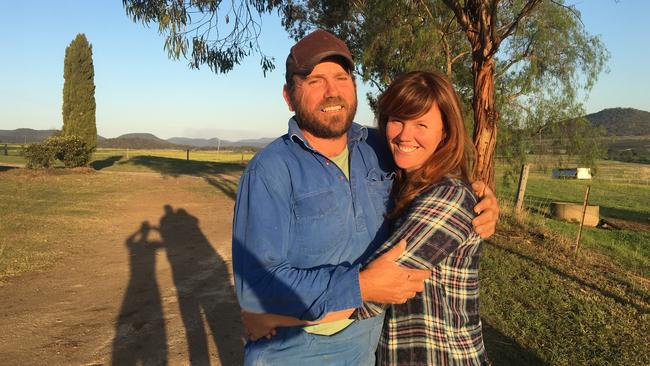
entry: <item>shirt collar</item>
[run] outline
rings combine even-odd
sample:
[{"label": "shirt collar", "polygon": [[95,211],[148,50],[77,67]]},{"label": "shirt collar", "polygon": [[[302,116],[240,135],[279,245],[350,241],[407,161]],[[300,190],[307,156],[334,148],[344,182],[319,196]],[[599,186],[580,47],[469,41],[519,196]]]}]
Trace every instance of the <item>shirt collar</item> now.
[{"label": "shirt collar", "polygon": [[[311,146],[301,130],[298,125],[295,116],[289,120],[288,134],[290,139],[295,142],[299,141],[303,143],[305,147],[311,150],[315,151]],[[350,145],[366,139],[368,135],[367,127],[358,124],[353,122],[348,132],[348,145]]]}]

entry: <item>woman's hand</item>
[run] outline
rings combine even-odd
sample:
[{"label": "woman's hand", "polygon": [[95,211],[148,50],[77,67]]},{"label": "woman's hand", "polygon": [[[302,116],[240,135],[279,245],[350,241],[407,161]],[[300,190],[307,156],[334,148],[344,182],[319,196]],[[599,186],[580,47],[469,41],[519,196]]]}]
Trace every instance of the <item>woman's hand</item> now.
[{"label": "woman's hand", "polygon": [[476,195],[480,200],[474,208],[474,211],[479,214],[472,222],[475,230],[483,239],[487,238],[494,234],[496,229],[496,225],[499,217],[499,209],[496,197],[493,191],[482,181],[477,181],[472,184],[472,189]]},{"label": "woman's hand", "polygon": [[276,328],[278,325],[278,320],[274,314],[260,313],[253,313],[243,310],[241,312],[241,319],[246,331],[246,337],[252,341],[255,341],[263,337],[270,339],[276,335]]}]

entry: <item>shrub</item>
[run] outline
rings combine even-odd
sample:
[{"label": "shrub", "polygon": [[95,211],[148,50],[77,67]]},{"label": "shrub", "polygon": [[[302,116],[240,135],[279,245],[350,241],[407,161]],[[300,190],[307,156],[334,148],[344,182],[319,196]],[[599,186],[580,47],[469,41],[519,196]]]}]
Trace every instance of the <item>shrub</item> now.
[{"label": "shrub", "polygon": [[26,147],[23,153],[25,158],[27,162],[27,167],[31,169],[38,168],[47,168],[51,165],[55,158],[56,152],[51,148],[53,147],[43,143],[38,144],[32,144]]},{"label": "shrub", "polygon": [[87,148],[86,143],[80,138],[76,136],[51,136],[43,142],[39,144],[33,144],[27,147],[24,152],[28,168],[49,168],[55,159],[62,161],[67,168],[86,166],[91,159],[92,150]]},{"label": "shrub", "polygon": [[81,138],[77,136],[60,136],[58,137],[51,137],[46,140],[45,143],[51,146],[56,153],[55,158],[62,161],[67,168],[86,166],[90,160],[92,152]]}]

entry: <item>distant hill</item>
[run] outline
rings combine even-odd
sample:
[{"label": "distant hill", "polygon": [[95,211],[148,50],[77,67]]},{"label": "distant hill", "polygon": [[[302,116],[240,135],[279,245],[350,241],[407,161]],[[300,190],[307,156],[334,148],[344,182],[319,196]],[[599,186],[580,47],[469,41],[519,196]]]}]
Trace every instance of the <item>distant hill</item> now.
[{"label": "distant hill", "polygon": [[[224,148],[252,148],[255,150],[263,147],[269,144],[274,138],[247,139],[238,141],[221,140],[217,138],[206,139],[194,138],[175,137],[165,140],[158,137],[150,133],[128,133],[115,138],[105,138],[99,135],[97,137],[97,141],[98,147],[105,148],[125,148],[158,149],[178,149],[193,148],[210,149],[219,147]],[[13,130],[0,130],[0,143],[10,143],[14,144],[23,143],[37,143],[42,141],[53,134],[58,132],[58,130],[36,130],[25,128]]]},{"label": "distant hill", "polygon": [[221,140],[217,138],[206,139],[194,138],[174,137],[167,140],[172,143],[204,148],[208,147],[212,148],[223,147],[237,147],[246,146],[260,148],[266,146],[276,138],[270,138],[248,139],[235,141]]},{"label": "distant hill", "polygon": [[150,133],[131,133],[122,135],[116,138],[111,138],[100,141],[98,141],[98,147],[105,148],[111,148],[156,149],[184,149],[185,146],[177,144],[161,139]]},{"label": "distant hill", "polygon": [[166,141],[176,144],[192,146],[197,147],[215,147],[219,146],[219,139],[217,138],[205,139],[197,138],[173,137],[171,138]]},{"label": "distant hill", "polygon": [[585,118],[591,122],[595,127],[604,127],[608,135],[613,136],[637,136],[650,135],[650,112],[639,110],[632,108],[612,108],[606,109],[599,112],[586,115]]},{"label": "distant hill", "polygon": [[261,138],[257,139],[250,139],[240,140],[233,143],[237,145],[238,146],[248,146],[259,147],[263,147],[267,145],[272,142],[276,138]]},{"label": "distant hill", "polygon": [[14,130],[0,130],[0,143],[11,143],[15,144],[30,143],[34,143],[39,142],[59,131],[57,130],[37,130],[26,128],[21,128]]},{"label": "distant hill", "polygon": [[131,133],[127,134],[124,134],[117,137],[116,139],[139,139],[146,140],[161,141],[166,141],[162,139],[161,139],[154,135],[150,133]]}]

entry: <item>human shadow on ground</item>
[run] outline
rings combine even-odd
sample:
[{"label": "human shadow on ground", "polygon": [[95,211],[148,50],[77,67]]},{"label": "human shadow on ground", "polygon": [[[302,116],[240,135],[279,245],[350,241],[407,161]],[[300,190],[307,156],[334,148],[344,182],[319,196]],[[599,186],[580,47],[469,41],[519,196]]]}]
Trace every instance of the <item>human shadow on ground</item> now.
[{"label": "human shadow on ground", "polygon": [[167,363],[167,341],[160,293],[155,274],[156,251],[162,248],[162,243],[150,240],[149,235],[153,228],[146,221],[141,224],[140,229],[126,240],[126,245],[129,250],[130,274],[130,279],[116,324],[115,336],[113,341],[112,360],[112,365],[130,365],[143,364],[162,365]]},{"label": "human shadow on ground", "polygon": [[[227,264],[221,256],[216,252],[199,227],[199,220],[181,208],[174,210],[172,206],[164,205],[165,214],[160,220],[159,229],[167,256],[171,266],[174,284],[176,288],[179,306],[185,330],[191,365],[210,365],[210,354],[208,348],[208,335],[212,338],[218,349],[221,365],[229,365],[241,362],[243,355],[242,332],[239,320],[240,313],[233,287],[230,282],[230,277]],[[208,330],[204,325],[204,315],[207,322]]]},{"label": "human shadow on ground", "polygon": [[[112,365],[130,365],[141,364],[163,365],[167,363],[168,350],[161,295],[157,284],[155,272],[155,250],[164,250],[170,265],[188,349],[189,365],[210,365],[211,359],[216,360],[215,356],[210,354],[208,343],[211,338],[218,349],[219,365],[239,365],[243,357],[243,348],[239,309],[231,283],[226,261],[216,252],[199,227],[199,220],[182,208],[176,209],[166,204],[158,228],[152,227],[145,221],[139,231],[127,239],[130,255],[131,275],[121,310],[116,323],[116,330],[113,345]],[[161,240],[157,242],[148,239],[148,233],[152,230],[159,230]]]},{"label": "human shadow on ground", "polygon": [[482,319],[482,327],[484,344],[490,361],[495,365],[528,365],[532,366],[539,365],[545,365],[547,364],[533,352],[523,347],[515,340],[503,334],[489,323]]},{"label": "human shadow on ground", "polygon": [[102,160],[96,160],[90,163],[90,167],[95,170],[101,170],[109,167],[114,165],[114,164],[122,159],[122,155],[114,155]]}]

